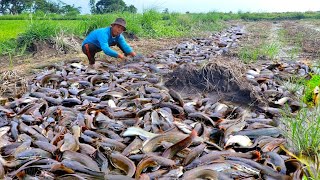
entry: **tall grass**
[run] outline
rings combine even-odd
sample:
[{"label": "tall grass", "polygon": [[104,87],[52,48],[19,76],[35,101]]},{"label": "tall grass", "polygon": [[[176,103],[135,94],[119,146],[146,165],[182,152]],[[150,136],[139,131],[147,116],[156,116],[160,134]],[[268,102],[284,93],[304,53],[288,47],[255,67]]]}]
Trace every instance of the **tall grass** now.
[{"label": "tall grass", "polygon": [[268,58],[269,59],[274,60],[276,58],[280,51],[280,44],[275,42],[271,42],[273,43],[264,44],[261,48],[261,54]]},{"label": "tall grass", "polygon": [[281,83],[285,88],[287,90],[292,94],[294,94],[297,98],[301,98],[298,100],[302,100],[303,98],[303,92],[305,84],[307,80],[304,78],[297,75],[292,75],[286,80]]},{"label": "tall grass", "polygon": [[264,43],[257,47],[253,47],[247,46],[241,48],[238,54],[238,57],[246,64],[257,62],[259,59],[263,57],[270,60],[274,60],[278,54],[280,50],[280,45],[276,43]]},{"label": "tall grass", "polygon": [[303,163],[306,167],[304,170],[306,175],[311,179],[315,179],[316,180],[320,179],[320,119],[320,105],[312,109],[306,108],[301,109],[294,118],[290,113],[283,113],[281,120],[287,128],[283,131],[285,135],[288,139],[288,145],[293,151],[292,155],[296,157],[299,161]]},{"label": "tall grass", "polygon": [[258,58],[259,60],[260,50],[257,48],[253,48],[253,49],[250,47],[244,47],[240,49],[239,55],[238,55],[241,60],[246,64],[257,62]]}]

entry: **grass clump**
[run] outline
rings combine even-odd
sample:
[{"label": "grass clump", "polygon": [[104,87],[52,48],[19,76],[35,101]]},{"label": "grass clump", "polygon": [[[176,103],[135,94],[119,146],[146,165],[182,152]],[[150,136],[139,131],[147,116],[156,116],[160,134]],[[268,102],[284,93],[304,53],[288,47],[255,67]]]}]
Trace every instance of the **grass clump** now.
[{"label": "grass clump", "polygon": [[306,83],[306,79],[298,76],[296,75],[292,75],[294,76],[290,76],[286,81],[282,81],[283,86],[292,94],[295,94],[298,98],[302,96],[303,95],[303,91],[305,83]]},{"label": "grass clump", "polygon": [[17,45],[18,45],[16,50],[23,52],[26,50],[30,49],[32,45],[34,42],[47,40],[54,36],[58,30],[58,27],[54,26],[56,25],[46,23],[44,22],[40,22],[42,23],[37,23],[31,24],[28,28],[25,33],[20,34],[17,40]]},{"label": "grass clump", "polygon": [[286,150],[287,153],[295,158],[305,165],[304,172],[304,179],[320,179],[320,166],[319,168],[320,158],[320,106],[311,109],[307,108],[302,108],[294,117],[289,114],[291,113],[284,113],[281,119],[287,129],[284,129],[284,134],[288,139],[287,144],[293,152]]},{"label": "grass clump", "polygon": [[253,49],[249,47],[245,47],[241,48],[238,55],[241,60],[246,64],[257,62],[258,58],[259,59],[260,52],[259,48],[258,50],[257,48]]},{"label": "grass clump", "polygon": [[273,43],[269,44],[264,44],[260,45],[260,47],[253,48],[251,47],[245,47],[241,48],[238,55],[241,60],[246,64],[257,62],[259,59],[259,58],[263,57],[267,59],[271,60],[275,59],[278,54],[280,50],[280,45],[276,43]]},{"label": "grass clump", "polygon": [[272,43],[263,45],[261,49],[261,54],[268,58],[269,59],[273,60],[274,59],[275,59],[277,55],[278,55],[280,51],[280,47],[279,43],[274,43],[274,42]]}]

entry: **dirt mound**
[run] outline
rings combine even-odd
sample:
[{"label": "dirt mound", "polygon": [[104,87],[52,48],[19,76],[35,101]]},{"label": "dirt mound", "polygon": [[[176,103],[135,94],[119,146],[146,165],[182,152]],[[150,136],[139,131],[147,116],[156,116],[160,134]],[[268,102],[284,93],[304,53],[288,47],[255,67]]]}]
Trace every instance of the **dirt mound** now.
[{"label": "dirt mound", "polygon": [[40,57],[38,58],[49,57],[53,57],[59,55],[75,53],[81,52],[81,45],[82,41],[80,38],[73,36],[67,36],[62,34],[57,36],[56,37],[46,41],[35,42],[30,46],[28,50],[33,53],[34,58]]},{"label": "dirt mound", "polygon": [[195,97],[200,95],[212,98],[213,100],[217,101],[221,100],[243,105],[250,106],[254,105],[258,103],[258,97],[254,91],[252,86],[242,77],[244,71],[244,67],[240,67],[239,62],[231,61],[227,61],[210,63],[200,68],[191,67],[190,65],[185,65],[178,68],[171,73],[165,76],[166,81],[164,85],[181,93],[181,95],[185,97],[190,96],[194,96]]}]

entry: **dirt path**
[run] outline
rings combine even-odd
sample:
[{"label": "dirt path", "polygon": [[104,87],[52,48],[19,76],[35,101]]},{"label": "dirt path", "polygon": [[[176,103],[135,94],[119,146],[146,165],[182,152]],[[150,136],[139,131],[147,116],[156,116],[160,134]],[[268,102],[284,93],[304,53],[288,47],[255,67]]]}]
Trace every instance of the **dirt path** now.
[{"label": "dirt path", "polygon": [[283,59],[288,58],[287,49],[283,47],[283,43],[280,42],[279,37],[279,30],[280,32],[282,28],[282,24],[280,23],[272,23],[272,28],[271,26],[270,34],[268,38],[269,43],[275,44],[275,45],[279,47],[279,51],[276,57],[276,59]]},{"label": "dirt path", "polygon": [[272,25],[270,32],[269,39],[268,37],[269,42],[274,44],[275,45],[279,48],[279,51],[276,57],[276,60],[282,60],[287,61],[298,60],[299,56],[299,55],[297,51],[297,47],[290,45],[287,43],[285,38],[283,35],[284,28],[283,25],[284,22],[273,22]]}]

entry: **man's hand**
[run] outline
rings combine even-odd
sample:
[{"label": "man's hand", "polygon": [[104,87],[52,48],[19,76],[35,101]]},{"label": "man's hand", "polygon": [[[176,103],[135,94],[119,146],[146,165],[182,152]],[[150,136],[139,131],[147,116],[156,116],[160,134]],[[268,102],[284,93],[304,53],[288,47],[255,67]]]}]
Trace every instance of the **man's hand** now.
[{"label": "man's hand", "polygon": [[119,59],[120,57],[121,61],[127,61],[128,59],[129,58],[121,54],[119,54],[118,57]]},{"label": "man's hand", "polygon": [[118,58],[123,59],[125,58],[125,56],[121,54],[118,54]]},{"label": "man's hand", "polygon": [[133,57],[137,56],[136,55],[136,53],[135,52],[131,52],[129,55]]},{"label": "man's hand", "polygon": [[125,56],[121,54],[118,54],[119,61],[118,59],[117,63],[120,64],[124,63],[128,61],[128,57]]}]

